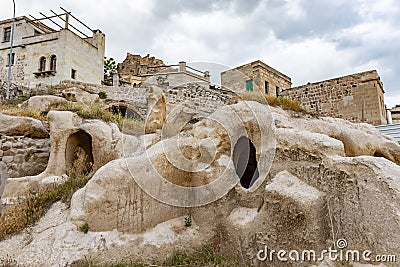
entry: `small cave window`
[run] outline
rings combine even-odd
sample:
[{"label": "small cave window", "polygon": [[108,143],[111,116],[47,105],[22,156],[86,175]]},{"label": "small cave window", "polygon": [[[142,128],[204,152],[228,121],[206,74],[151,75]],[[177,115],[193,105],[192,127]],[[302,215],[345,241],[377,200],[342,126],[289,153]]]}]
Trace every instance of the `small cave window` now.
[{"label": "small cave window", "polygon": [[76,79],[76,70],[75,69],[71,69],[71,77],[72,79]]},{"label": "small cave window", "polygon": [[241,186],[247,189],[251,188],[251,187],[259,177],[258,164],[256,157],[256,149],[254,145],[251,140],[246,137],[241,136],[235,145],[233,153],[233,160],[236,172],[240,180]]},{"label": "small cave window", "polygon": [[92,137],[86,132],[81,130],[69,136],[67,142],[65,155],[66,163],[66,167],[69,172],[74,171],[80,173],[89,173],[92,169],[94,161],[92,151]]},{"label": "small cave window", "polygon": [[40,59],[39,64],[39,70],[40,72],[44,72],[46,69],[46,57],[42,56]]},{"label": "small cave window", "polygon": [[56,55],[52,55],[50,59],[50,70],[52,71],[56,71],[57,58]]},{"label": "small cave window", "polygon": [[128,119],[132,119],[143,120],[141,116],[142,115],[139,115],[138,111],[133,110],[133,109],[128,107],[124,105],[112,105],[109,110],[114,114],[117,115],[121,116]]}]

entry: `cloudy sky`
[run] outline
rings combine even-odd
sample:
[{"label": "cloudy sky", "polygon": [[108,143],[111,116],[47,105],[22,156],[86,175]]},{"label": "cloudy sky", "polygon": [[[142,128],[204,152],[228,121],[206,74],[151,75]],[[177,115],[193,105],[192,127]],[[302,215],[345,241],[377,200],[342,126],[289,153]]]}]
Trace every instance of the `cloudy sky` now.
[{"label": "cloudy sky", "polygon": [[[379,71],[386,93],[385,102],[389,108],[400,103],[400,42],[400,1],[396,0],[258,0],[133,0],[87,0],[83,1],[71,0],[16,0],[17,16],[30,14],[40,18],[40,12],[50,15],[50,10],[60,11],[59,6],[64,7],[93,28],[100,28],[106,35],[106,57],[114,57],[118,63],[124,59],[127,52],[144,55],[148,53],[164,60],[165,63],[174,64],[181,60],[189,62],[213,62],[232,67],[259,59],[291,77],[294,86],[323,80],[352,73],[375,69]],[[12,17],[12,0],[0,0],[0,19]]]}]

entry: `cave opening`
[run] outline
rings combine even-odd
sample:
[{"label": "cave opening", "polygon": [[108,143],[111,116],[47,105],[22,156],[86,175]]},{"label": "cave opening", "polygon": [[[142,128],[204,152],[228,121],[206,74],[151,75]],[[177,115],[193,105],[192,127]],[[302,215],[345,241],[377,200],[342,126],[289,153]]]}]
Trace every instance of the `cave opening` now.
[{"label": "cave opening", "polygon": [[242,136],[238,140],[234,147],[233,154],[233,160],[236,173],[240,179],[240,183],[243,188],[249,189],[256,181],[259,177],[258,164],[256,156],[256,149],[253,143],[248,137]]},{"label": "cave opening", "polygon": [[92,168],[94,162],[92,148],[92,137],[86,132],[81,130],[69,136],[67,141],[66,148],[65,156],[66,160],[66,168],[69,172],[74,171],[82,174],[86,174],[90,172]]}]

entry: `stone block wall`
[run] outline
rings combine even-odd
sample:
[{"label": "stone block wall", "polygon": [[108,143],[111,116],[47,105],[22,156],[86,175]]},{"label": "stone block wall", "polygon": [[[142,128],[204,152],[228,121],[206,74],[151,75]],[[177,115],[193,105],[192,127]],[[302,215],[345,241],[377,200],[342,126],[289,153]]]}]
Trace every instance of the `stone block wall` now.
[{"label": "stone block wall", "polygon": [[[194,83],[190,83],[180,87],[173,87],[167,86],[162,88],[168,105],[176,105],[182,103],[193,111],[203,115],[212,113],[214,111],[219,107],[228,103],[231,97],[235,95],[233,92],[219,89],[210,89]],[[119,87],[99,85],[81,83],[79,82],[64,81],[61,83],[67,86],[77,86],[93,93],[106,92],[108,100],[120,101],[124,101],[128,102],[136,107],[146,115],[146,110],[143,108],[147,106],[147,98],[150,88],[145,86],[141,87]]]},{"label": "stone block wall", "polygon": [[[221,79],[222,87],[228,90],[231,90],[238,93],[242,93],[246,91],[246,81],[252,80],[253,84],[253,90],[259,90],[264,93],[267,93],[271,95],[275,95],[281,91],[287,89],[291,87],[291,78],[285,75],[264,63],[258,60],[221,73]],[[265,87],[268,83],[268,88]]]},{"label": "stone block wall", "polygon": [[37,139],[21,136],[3,136],[0,137],[0,163],[1,177],[7,176],[9,177],[16,178],[26,176],[36,175],[45,170],[48,162],[50,151],[50,138],[41,139]]},{"label": "stone block wall", "polygon": [[384,102],[384,94],[383,85],[377,72],[374,70],[341,77],[320,82],[307,84],[302,86],[291,88],[282,92],[280,95],[299,101],[306,110],[320,114],[324,116],[343,118],[353,122],[364,122],[376,125],[387,124],[386,112]]},{"label": "stone block wall", "polygon": [[395,123],[400,123],[400,105],[396,105],[395,107],[391,109],[392,122]]},{"label": "stone block wall", "polygon": [[[15,55],[14,63],[11,69],[11,81],[16,84],[29,87],[41,84],[55,85],[63,80],[71,78],[72,69],[76,71],[75,79],[91,83],[101,83],[103,76],[105,37],[100,31],[94,31],[92,37],[84,39],[67,29],[62,29],[58,31],[49,33],[35,34],[35,30],[42,32],[24,17],[17,17],[15,24],[15,33],[13,47],[13,52]],[[8,72],[8,64],[7,60],[9,52],[10,42],[0,42],[0,79],[5,80]],[[54,54],[57,59],[56,68],[56,72],[51,72],[50,67],[51,58]],[[46,65],[45,72],[39,71],[40,57],[46,57]],[[11,25],[11,21],[7,21],[0,25],[0,30]]]}]

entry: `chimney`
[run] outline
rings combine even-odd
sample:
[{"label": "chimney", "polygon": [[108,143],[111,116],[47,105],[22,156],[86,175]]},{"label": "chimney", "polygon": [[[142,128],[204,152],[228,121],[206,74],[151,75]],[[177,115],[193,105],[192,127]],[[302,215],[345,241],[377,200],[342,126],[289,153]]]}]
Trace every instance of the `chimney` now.
[{"label": "chimney", "polygon": [[210,72],[209,71],[205,71],[204,73],[204,77],[206,78],[209,83],[210,81]]},{"label": "chimney", "polygon": [[184,61],[180,61],[179,64],[179,72],[185,72],[186,70],[186,62]]}]

